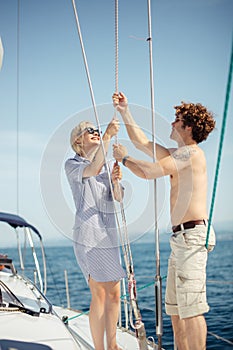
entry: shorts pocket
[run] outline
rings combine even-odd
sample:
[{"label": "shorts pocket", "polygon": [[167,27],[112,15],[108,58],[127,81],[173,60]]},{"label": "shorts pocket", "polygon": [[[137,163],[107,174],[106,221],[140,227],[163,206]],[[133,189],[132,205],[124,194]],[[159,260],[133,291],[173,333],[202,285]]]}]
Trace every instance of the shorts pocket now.
[{"label": "shorts pocket", "polygon": [[193,292],[191,293],[204,292],[206,291],[206,274],[204,273],[192,271],[187,274],[181,273],[178,272],[177,277],[177,289],[179,289],[179,292],[184,293]]}]

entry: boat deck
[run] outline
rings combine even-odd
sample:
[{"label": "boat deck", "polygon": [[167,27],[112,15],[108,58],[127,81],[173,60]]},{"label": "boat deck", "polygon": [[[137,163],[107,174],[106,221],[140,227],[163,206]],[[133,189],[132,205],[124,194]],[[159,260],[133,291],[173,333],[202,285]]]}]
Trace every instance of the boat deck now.
[{"label": "boat deck", "polygon": [[[32,315],[27,313],[26,310],[20,312],[17,308],[7,307],[9,303],[17,304],[17,301],[12,300],[12,296],[1,286],[2,300],[5,305],[0,306],[0,326],[2,337],[0,344],[1,350],[12,348],[19,350],[73,350],[77,349],[84,350],[94,350],[94,347],[89,326],[89,319],[88,315],[76,310],[64,308],[59,306],[51,306],[46,299],[31,282],[21,276],[0,270],[0,280],[17,298],[22,303],[24,307],[36,313]],[[117,344],[124,350],[140,350],[138,341],[133,332],[122,328],[117,328]],[[158,347],[148,343],[148,350],[157,349]],[[64,317],[68,318],[67,324],[61,321]]]}]

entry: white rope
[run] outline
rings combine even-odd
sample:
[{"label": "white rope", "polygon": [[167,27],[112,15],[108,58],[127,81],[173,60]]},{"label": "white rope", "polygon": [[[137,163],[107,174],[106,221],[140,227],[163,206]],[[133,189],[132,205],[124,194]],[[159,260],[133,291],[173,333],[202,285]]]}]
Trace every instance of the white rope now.
[{"label": "white rope", "polygon": [[[119,11],[118,0],[115,0],[115,92],[118,93],[119,91],[119,28],[119,24],[118,26],[119,20]],[[123,202],[122,196],[121,195],[120,201],[120,205],[121,215],[123,227],[124,238],[123,240],[124,246],[128,247],[127,248],[125,252],[126,252],[127,260],[126,264],[129,265],[133,265],[132,255],[130,247],[129,237],[127,227],[126,219]],[[118,139],[116,134],[115,141],[115,143],[118,144]],[[117,112],[115,107],[115,113],[114,117],[116,118],[117,116]]]},{"label": "white rope", "polygon": [[118,33],[119,33],[118,27],[119,29],[118,22],[119,22],[118,17],[119,17],[118,15],[119,9],[118,4],[118,0],[115,0],[115,92],[119,93],[119,82],[118,84],[119,76],[118,72],[119,70],[119,37]]},{"label": "white rope", "polygon": [[[120,222],[117,213],[115,201],[113,201],[116,220],[117,224],[123,253],[125,262],[128,279],[130,288],[130,280],[134,279],[133,263],[132,259],[132,255],[130,247],[125,214],[124,209],[122,197],[120,192],[120,205],[121,215],[123,227],[123,235],[120,226]],[[75,0],[72,0],[73,7],[81,46],[84,63],[90,91],[96,122],[99,129],[100,129],[100,124],[97,111],[91,80],[87,60],[84,45],[83,43],[81,29],[75,2]],[[115,0],[115,28],[116,44],[115,51],[116,49],[115,66],[115,87],[118,91],[118,2],[119,1]],[[139,309],[137,306],[136,297],[136,292],[135,294],[135,298],[132,300],[134,312],[137,324],[140,323],[140,327],[142,331],[141,334],[145,335],[144,325],[141,321],[141,317]],[[140,338],[139,334],[139,342],[140,350],[144,350],[148,348],[147,347],[146,340]],[[114,198],[110,172],[107,166],[107,171],[112,197]],[[107,161],[103,143],[102,136],[100,136],[101,145],[103,149],[105,164],[107,164]]]},{"label": "white rope", "polygon": [[[124,253],[124,256],[127,273],[128,281],[128,285],[130,296],[130,321],[131,327],[137,331],[137,337],[139,342],[139,346],[140,350],[144,350],[148,349],[146,338],[146,332],[144,326],[142,322],[140,311],[137,303],[136,290],[136,281],[134,277],[134,271],[132,255],[129,239],[125,213],[124,208],[122,196],[120,198],[120,205],[121,215],[123,227],[123,232],[124,236],[122,244],[122,249]],[[115,92],[119,94],[119,84],[118,82],[119,76],[118,72],[119,68],[119,59],[118,20],[118,0],[115,0]],[[117,118],[117,111],[115,108],[114,118]],[[133,322],[133,311],[136,321],[135,325]],[[115,143],[118,144],[117,134],[115,138]]]},{"label": "white rope", "polygon": [[[98,115],[93,91],[92,84],[89,71],[87,59],[84,46],[78,14],[75,2],[75,0],[72,0],[73,7],[79,38],[83,57],[86,73],[90,92],[92,103],[93,108],[97,125],[98,128],[101,129]],[[120,222],[117,213],[117,209],[114,201],[114,207],[117,224],[123,252],[124,258],[124,259],[128,261],[129,259],[130,254],[126,251],[125,246],[125,242],[128,242],[128,240],[125,236],[124,239],[120,228]],[[110,186],[111,193],[114,199],[113,191],[113,188],[111,180],[111,177],[108,166],[107,169],[108,178]],[[105,155],[103,141],[101,134],[100,133],[100,137],[101,145],[103,149],[105,164],[107,164],[106,153]],[[116,68],[116,76],[117,78],[118,76],[118,68]],[[121,221],[123,221],[123,225],[126,226],[125,222],[125,218]],[[118,35],[118,31],[117,30],[116,35]],[[115,80],[117,81],[119,79],[118,78]],[[115,60],[118,61],[118,58]]]},{"label": "white rope", "polygon": [[[115,0],[115,92],[118,93],[119,91],[119,51],[119,37],[118,32],[119,34],[118,25],[119,21],[118,20],[118,15],[119,9],[118,4],[118,0]],[[117,119],[117,110],[115,107],[114,114],[114,119]],[[118,137],[116,134],[115,139],[115,143],[117,146],[118,142]]]}]

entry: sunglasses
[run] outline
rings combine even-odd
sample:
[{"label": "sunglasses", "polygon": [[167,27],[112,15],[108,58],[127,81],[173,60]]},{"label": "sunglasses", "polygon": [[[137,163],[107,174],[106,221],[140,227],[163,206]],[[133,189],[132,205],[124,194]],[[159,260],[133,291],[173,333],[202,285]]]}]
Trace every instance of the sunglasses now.
[{"label": "sunglasses", "polygon": [[91,127],[87,127],[85,130],[90,134],[92,134],[97,133],[98,135],[99,137],[101,132],[98,128],[95,129]]}]

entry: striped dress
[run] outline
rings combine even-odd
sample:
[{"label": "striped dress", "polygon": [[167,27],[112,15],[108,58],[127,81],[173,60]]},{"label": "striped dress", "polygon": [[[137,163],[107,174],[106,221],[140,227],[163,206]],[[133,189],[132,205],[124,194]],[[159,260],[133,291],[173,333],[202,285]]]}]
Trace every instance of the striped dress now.
[{"label": "striped dress", "polygon": [[108,176],[105,165],[98,176],[83,178],[83,172],[86,166],[90,165],[90,161],[76,154],[74,158],[67,160],[65,164],[65,170],[71,188],[76,209],[75,222],[73,230],[74,248],[75,256],[87,282],[90,277],[98,282],[118,281],[125,276],[125,272],[120,263],[120,257],[119,244],[115,218],[113,201],[110,189]]}]

